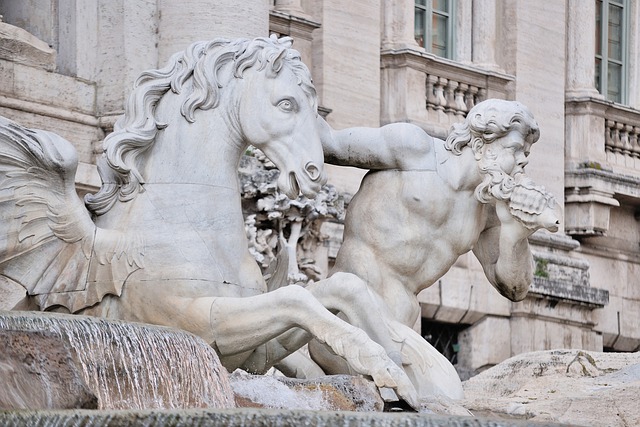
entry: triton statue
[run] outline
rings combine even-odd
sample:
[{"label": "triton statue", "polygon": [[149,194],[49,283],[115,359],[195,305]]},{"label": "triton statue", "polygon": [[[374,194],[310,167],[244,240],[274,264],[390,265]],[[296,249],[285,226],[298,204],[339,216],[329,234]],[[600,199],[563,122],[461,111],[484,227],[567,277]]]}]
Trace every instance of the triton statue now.
[{"label": "triton statue", "polygon": [[[418,127],[407,123],[396,123],[379,128],[354,128],[336,131],[326,127],[323,145],[326,159],[340,163],[340,147],[351,146],[352,157],[345,164],[353,164],[370,152],[370,146],[395,147],[402,153],[394,168],[369,171],[347,209],[343,243],[337,255],[334,271],[352,273],[366,281],[369,291],[383,305],[378,310],[390,313],[391,318],[409,327],[415,325],[421,313],[417,294],[437,282],[451,267],[460,255],[472,251],[480,262],[489,281],[503,296],[513,301],[523,300],[533,279],[533,259],[527,239],[537,229],[558,230],[562,213],[553,196],[523,174],[531,147],[539,138],[539,127],[529,110],[519,102],[489,99],[471,109],[463,122],[454,125],[446,141],[433,138]],[[420,356],[426,358],[436,350],[424,342],[414,339],[406,342],[404,358],[412,362],[405,367],[422,395],[433,391],[428,381],[421,380],[431,368],[418,369]],[[332,373],[348,370],[320,346],[314,344],[311,348],[315,360]]]}]

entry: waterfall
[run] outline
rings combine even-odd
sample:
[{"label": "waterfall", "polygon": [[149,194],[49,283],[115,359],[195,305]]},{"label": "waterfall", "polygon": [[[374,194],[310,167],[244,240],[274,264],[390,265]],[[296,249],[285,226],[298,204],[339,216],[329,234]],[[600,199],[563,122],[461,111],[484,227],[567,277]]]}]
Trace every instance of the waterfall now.
[{"label": "waterfall", "polygon": [[0,312],[0,329],[11,331],[36,332],[47,332],[60,338],[60,345],[67,345],[80,368],[82,376],[88,387],[97,396],[99,409],[169,409],[192,408],[233,408],[235,404],[227,373],[214,350],[198,337],[183,331],[162,327],[82,316],[27,312]]}]

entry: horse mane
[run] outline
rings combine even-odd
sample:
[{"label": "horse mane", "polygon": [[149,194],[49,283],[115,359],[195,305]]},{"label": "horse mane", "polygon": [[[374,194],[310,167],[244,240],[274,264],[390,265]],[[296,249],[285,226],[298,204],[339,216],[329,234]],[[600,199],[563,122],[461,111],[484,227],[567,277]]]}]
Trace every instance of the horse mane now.
[{"label": "horse mane", "polygon": [[94,215],[101,215],[110,210],[117,200],[125,202],[133,199],[138,193],[143,191],[144,179],[138,168],[138,157],[152,146],[159,131],[168,125],[157,120],[155,112],[157,103],[170,90],[177,94],[184,92],[186,96],[180,110],[184,118],[191,123],[195,122],[194,111],[217,108],[225,82],[218,74],[225,65],[231,64],[232,78],[242,78],[245,70],[254,66],[259,71],[265,70],[275,76],[286,65],[294,74],[313,108],[317,110],[317,97],[308,68],[302,63],[299,53],[291,48],[292,39],[288,37],[279,39],[266,38],[227,40],[223,39],[194,43],[184,51],[173,55],[164,68],[143,72],[137,80],[125,106],[125,113],[115,124],[113,133],[107,136],[103,143],[103,153],[96,162],[103,184],[97,193],[85,196],[85,205]]}]

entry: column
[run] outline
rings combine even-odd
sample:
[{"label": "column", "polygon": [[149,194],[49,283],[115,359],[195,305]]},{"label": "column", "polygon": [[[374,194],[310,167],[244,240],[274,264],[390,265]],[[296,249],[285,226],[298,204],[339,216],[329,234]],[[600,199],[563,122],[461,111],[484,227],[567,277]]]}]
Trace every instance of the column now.
[{"label": "column", "polygon": [[472,60],[472,27],[473,23],[472,18],[473,4],[473,0],[457,0],[456,4],[454,33],[455,44],[454,45],[455,49],[454,60],[465,63],[470,63]]},{"label": "column", "polygon": [[302,18],[306,19],[310,19],[310,17],[303,9],[301,0],[275,0],[274,10],[291,15]]},{"label": "column", "polygon": [[595,87],[595,25],[596,5],[594,1],[568,0],[566,40],[567,45],[566,84],[566,95],[573,97],[587,96],[594,97],[601,97]]},{"label": "column", "polygon": [[498,69],[496,57],[497,41],[497,0],[473,0],[472,19],[472,60],[475,65],[489,69]]},{"label": "column", "polygon": [[383,11],[382,34],[381,49],[396,49],[404,47],[419,48],[414,37],[414,2],[403,0],[383,0]]},{"label": "column", "polygon": [[159,16],[159,63],[165,63],[171,55],[188,47],[191,43],[202,40],[211,40],[218,37],[226,37],[230,38],[267,36],[269,21],[269,2],[265,1],[245,0],[218,0],[214,2],[207,0],[184,0],[179,2],[172,0],[157,0]]}]

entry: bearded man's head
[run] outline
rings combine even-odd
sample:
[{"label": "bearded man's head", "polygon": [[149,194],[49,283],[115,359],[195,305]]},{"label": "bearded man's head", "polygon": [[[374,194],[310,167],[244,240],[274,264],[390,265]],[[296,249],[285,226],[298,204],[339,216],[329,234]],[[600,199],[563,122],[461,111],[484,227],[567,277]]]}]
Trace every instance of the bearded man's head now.
[{"label": "bearded man's head", "polygon": [[491,150],[487,150],[487,145],[492,143],[497,139],[504,137],[514,130],[521,134],[525,142],[531,145],[539,139],[540,133],[539,127],[533,116],[527,107],[518,102],[495,99],[489,99],[478,104],[470,110],[464,122],[454,124],[445,143],[445,148],[457,155],[461,154],[464,147],[469,146],[472,150],[477,161],[479,170],[483,177],[483,181],[478,185],[475,191],[476,198],[483,204],[495,199],[504,201],[508,201],[515,185],[515,179],[502,169],[491,154]]}]

